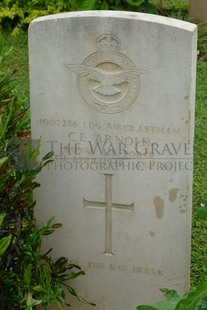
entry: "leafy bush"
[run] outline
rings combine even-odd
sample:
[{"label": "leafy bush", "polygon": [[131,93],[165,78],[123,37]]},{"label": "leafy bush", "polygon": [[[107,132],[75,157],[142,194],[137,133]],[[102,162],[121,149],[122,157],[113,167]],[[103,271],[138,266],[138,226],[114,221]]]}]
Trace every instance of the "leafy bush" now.
[{"label": "leafy bush", "polygon": [[9,30],[13,30],[14,33],[19,32],[20,29],[26,30],[28,26],[31,21],[37,17],[56,13],[69,11],[77,9],[77,1],[75,0],[66,1],[62,0],[26,0],[28,1],[22,0],[1,0],[0,5],[0,22],[3,29]]},{"label": "leafy bush", "polygon": [[158,302],[151,306],[146,306],[142,305],[137,307],[137,310],[206,310],[207,308],[207,283],[203,283],[201,284],[200,284],[195,288],[185,294],[181,297],[179,296],[175,290],[169,290],[165,289],[161,290],[165,293],[165,300]]},{"label": "leafy bush", "polygon": [[6,57],[8,57],[8,53],[3,53],[1,45],[0,56],[0,310],[17,310],[21,309],[29,310],[33,309],[36,305],[41,304],[44,310],[48,309],[48,306],[54,303],[58,305],[64,304],[68,305],[65,299],[65,289],[80,300],[85,302],[70,285],[70,280],[84,274],[84,273],[78,266],[68,263],[66,258],[61,257],[55,261],[49,255],[52,249],[43,254],[40,252],[42,237],[52,233],[55,229],[60,227],[60,224],[53,224],[53,219],[49,219],[42,227],[38,228],[35,221],[33,214],[35,203],[32,199],[32,193],[34,189],[40,186],[35,180],[36,175],[40,172],[45,165],[51,161],[52,152],[48,154],[38,163],[37,158],[39,154],[39,144],[33,148],[30,142],[29,121],[24,107],[18,99],[13,93],[13,76],[15,72],[8,74],[4,64]]},{"label": "leafy bush", "polygon": [[118,10],[133,11],[142,12],[153,13],[157,14],[158,12],[155,6],[152,2],[153,1],[145,0],[103,0],[105,1],[99,0],[83,0],[81,4],[78,7],[79,10]]},{"label": "leafy bush", "polygon": [[159,12],[160,15],[181,19],[187,19],[188,12],[189,2],[188,0],[153,0],[153,2]]}]

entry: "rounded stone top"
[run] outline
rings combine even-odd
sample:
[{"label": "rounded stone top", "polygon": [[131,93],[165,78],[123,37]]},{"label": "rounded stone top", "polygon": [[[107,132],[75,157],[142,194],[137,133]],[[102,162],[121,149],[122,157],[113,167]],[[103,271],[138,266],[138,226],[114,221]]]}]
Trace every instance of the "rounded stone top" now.
[{"label": "rounded stone top", "polygon": [[155,23],[157,24],[161,24],[178,28],[192,32],[196,30],[197,26],[195,24],[188,22],[163,16],[144,13],[140,13],[127,11],[110,11],[95,10],[91,11],[81,11],[62,13],[55,14],[44,16],[34,19],[30,24],[49,21],[56,21],[61,19],[76,18],[102,18],[109,18],[126,19],[137,20]]}]

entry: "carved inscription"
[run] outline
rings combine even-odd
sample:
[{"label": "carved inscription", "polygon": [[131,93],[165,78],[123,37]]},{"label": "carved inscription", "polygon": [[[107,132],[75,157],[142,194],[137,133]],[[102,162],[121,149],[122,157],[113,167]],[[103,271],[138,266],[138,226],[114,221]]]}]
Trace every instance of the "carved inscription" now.
[{"label": "carved inscription", "polygon": [[144,125],[133,125],[128,123],[124,124],[116,123],[105,123],[89,121],[87,122],[85,121],[81,122],[77,120],[67,119],[54,119],[40,118],[38,122],[41,126],[50,127],[56,127],[77,128],[81,128],[84,130],[112,130],[117,132],[136,133],[155,134],[155,135],[159,134],[166,135],[166,134],[171,135],[178,135],[181,133],[181,129],[178,127],[163,127]]},{"label": "carved inscription", "polygon": [[134,209],[134,203],[130,204],[120,204],[112,203],[112,179],[113,175],[111,174],[104,174],[105,176],[105,202],[95,201],[91,201],[84,199],[83,198],[84,203],[84,207],[89,208],[101,208],[105,209],[105,250],[103,254],[108,255],[113,255],[112,250],[112,209],[117,209],[125,211],[133,211]]},{"label": "carved inscription", "polygon": [[172,136],[179,137],[181,133],[181,128],[177,127],[163,127],[144,125],[138,125],[127,123],[116,123],[97,121],[72,119],[40,118],[37,124],[43,127],[48,127],[65,128],[66,139],[64,141],[52,140],[45,141],[49,151],[53,151],[55,161],[47,166],[49,169],[68,170],[81,170],[79,171],[95,170],[105,172],[123,171],[127,170],[134,171],[188,171],[192,170],[192,147],[188,140],[186,143],[182,142],[174,143],[163,140],[162,142],[157,140],[157,135],[162,135],[172,138]]},{"label": "carved inscription", "polygon": [[102,271],[109,270],[113,272],[129,272],[129,273],[150,275],[159,276],[163,276],[164,274],[164,270],[162,269],[152,267],[148,267],[139,265],[135,266],[131,266],[124,264],[113,264],[111,263],[109,264],[101,262],[89,261],[85,263],[75,260],[70,260],[69,263],[78,265],[82,267],[84,269],[88,268],[89,269],[104,270]]}]

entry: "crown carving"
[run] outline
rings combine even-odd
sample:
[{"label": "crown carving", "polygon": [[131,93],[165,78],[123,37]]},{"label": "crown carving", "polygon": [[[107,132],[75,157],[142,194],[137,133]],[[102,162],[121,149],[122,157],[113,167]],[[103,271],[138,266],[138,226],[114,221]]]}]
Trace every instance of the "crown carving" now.
[{"label": "crown carving", "polygon": [[121,45],[120,39],[114,35],[110,33],[106,33],[98,37],[96,41],[97,45],[100,50],[118,50]]}]

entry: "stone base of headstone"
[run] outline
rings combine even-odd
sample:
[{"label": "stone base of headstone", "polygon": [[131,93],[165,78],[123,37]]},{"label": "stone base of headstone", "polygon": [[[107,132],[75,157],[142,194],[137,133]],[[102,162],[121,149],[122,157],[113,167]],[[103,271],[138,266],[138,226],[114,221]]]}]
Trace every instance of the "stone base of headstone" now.
[{"label": "stone base of headstone", "polygon": [[190,0],[189,3],[189,14],[193,17],[201,21],[207,21],[207,0]]}]

